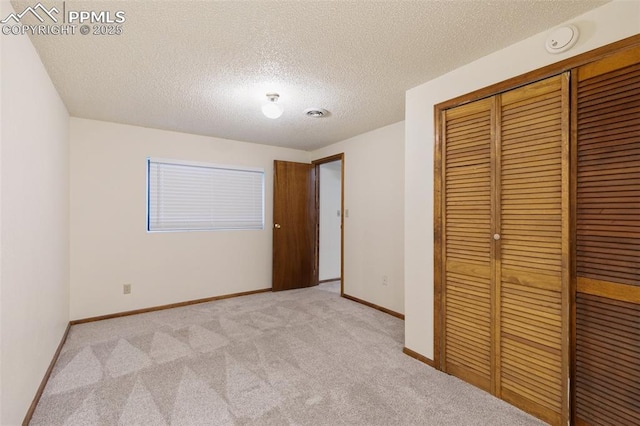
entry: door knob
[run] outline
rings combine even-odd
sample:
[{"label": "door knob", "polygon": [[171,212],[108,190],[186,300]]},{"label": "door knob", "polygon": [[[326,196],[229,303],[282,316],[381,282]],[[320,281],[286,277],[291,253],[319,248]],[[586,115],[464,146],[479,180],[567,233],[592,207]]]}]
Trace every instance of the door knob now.
[{"label": "door knob", "polygon": [[498,235],[497,233],[493,235],[493,239],[496,240],[500,240],[501,237],[499,233]]},{"label": "door knob", "polygon": [[274,226],[276,229],[280,229],[281,227],[281,225],[276,223]]}]

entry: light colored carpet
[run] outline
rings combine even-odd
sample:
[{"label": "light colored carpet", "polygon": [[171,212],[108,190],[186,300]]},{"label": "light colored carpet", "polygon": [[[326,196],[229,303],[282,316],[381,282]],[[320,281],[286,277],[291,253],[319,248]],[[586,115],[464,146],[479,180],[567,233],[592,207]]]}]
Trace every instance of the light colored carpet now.
[{"label": "light colored carpet", "polygon": [[538,425],[542,423],[512,406],[451,376],[439,372],[403,354],[403,321],[378,311],[339,297],[339,283],[329,283],[314,288],[275,293],[265,293],[73,326],[30,425],[374,425]]}]

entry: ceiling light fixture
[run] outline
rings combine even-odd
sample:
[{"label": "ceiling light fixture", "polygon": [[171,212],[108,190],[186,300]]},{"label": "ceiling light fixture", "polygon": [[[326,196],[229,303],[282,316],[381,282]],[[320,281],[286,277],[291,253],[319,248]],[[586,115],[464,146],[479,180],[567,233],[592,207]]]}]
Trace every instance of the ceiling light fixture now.
[{"label": "ceiling light fixture", "polygon": [[268,102],[262,106],[262,111],[265,116],[271,119],[276,119],[280,117],[283,113],[283,107],[277,103],[279,98],[279,93],[268,93],[266,94]]},{"label": "ceiling light fixture", "polygon": [[329,113],[326,109],[318,108],[309,108],[304,111],[305,115],[306,115],[313,118],[319,118],[324,117],[329,115]]}]

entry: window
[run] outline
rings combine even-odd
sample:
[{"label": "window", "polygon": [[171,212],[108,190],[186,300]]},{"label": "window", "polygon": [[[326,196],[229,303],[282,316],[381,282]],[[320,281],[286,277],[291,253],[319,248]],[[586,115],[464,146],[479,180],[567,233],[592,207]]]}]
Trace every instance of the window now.
[{"label": "window", "polygon": [[264,169],[242,168],[163,159],[149,158],[147,162],[147,231],[233,230],[258,230],[264,228]]}]

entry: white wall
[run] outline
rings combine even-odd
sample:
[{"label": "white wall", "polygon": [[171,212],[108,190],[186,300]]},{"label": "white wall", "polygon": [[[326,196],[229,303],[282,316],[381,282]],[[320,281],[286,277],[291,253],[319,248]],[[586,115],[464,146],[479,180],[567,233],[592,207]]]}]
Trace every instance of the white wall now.
[{"label": "white wall", "polygon": [[324,163],[319,166],[319,179],[320,183],[319,196],[319,281],[341,277],[341,265],[340,261],[341,255],[341,231],[340,227],[341,223],[341,160],[328,163]]},{"label": "white wall", "polygon": [[[308,162],[310,153],[302,151],[83,119],[71,118],[70,132],[71,216],[71,319],[77,319],[190,300],[271,287],[273,159]],[[222,231],[146,233],[146,160],[148,156],[223,164],[265,168],[265,229],[258,231]],[[122,286],[126,283],[132,284],[132,293],[124,296]]]},{"label": "white wall", "polygon": [[604,45],[640,33],[640,1],[614,1],[569,21],[578,27],[581,33],[579,41],[570,51],[557,55],[548,54],[543,47],[548,31],[539,34],[485,57],[408,91],[406,98],[405,192],[405,346],[429,358],[433,359],[433,335],[434,329],[433,314],[433,197],[434,105],[447,100]]},{"label": "white wall", "polygon": [[[1,403],[0,425],[14,425],[21,423],[61,339],[69,319],[69,229],[68,132],[69,118],[65,108],[28,37],[1,35],[1,81],[0,210],[0,291],[2,295],[0,311],[1,325],[0,337]],[[1,1],[0,16],[6,16],[13,11],[9,2]]]},{"label": "white wall", "polygon": [[[404,313],[404,272],[403,268],[404,228],[404,122],[400,122],[342,141],[311,153],[313,160],[344,152],[344,186],[345,208],[349,215],[344,221],[344,290],[347,294],[400,313]],[[382,278],[385,274],[388,278],[388,285],[382,286]]]}]

